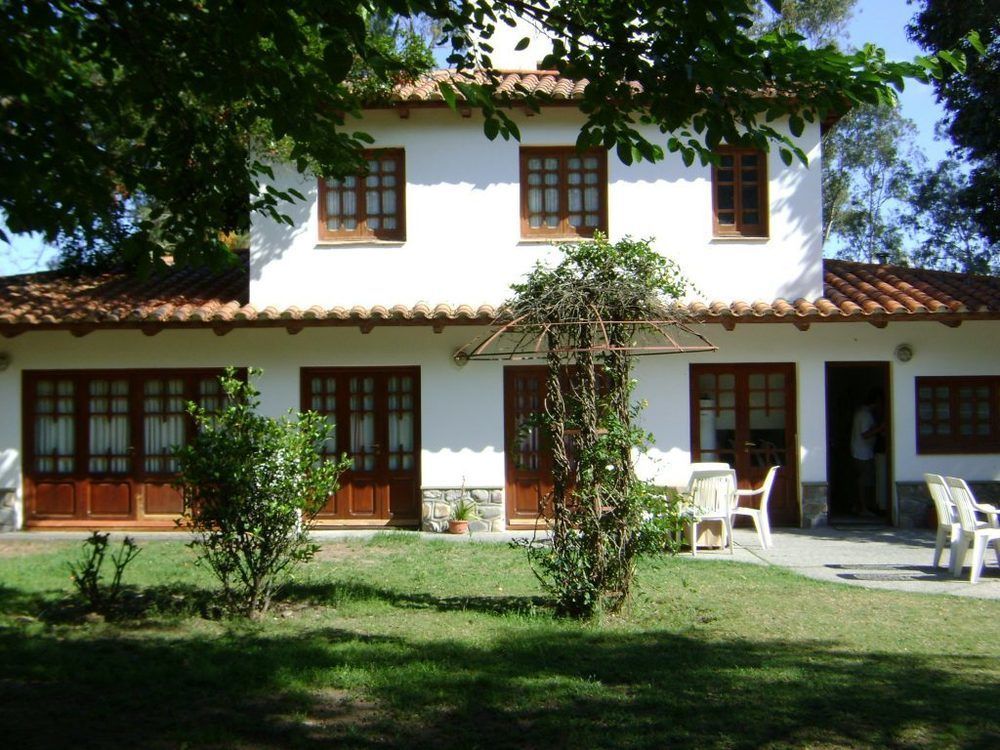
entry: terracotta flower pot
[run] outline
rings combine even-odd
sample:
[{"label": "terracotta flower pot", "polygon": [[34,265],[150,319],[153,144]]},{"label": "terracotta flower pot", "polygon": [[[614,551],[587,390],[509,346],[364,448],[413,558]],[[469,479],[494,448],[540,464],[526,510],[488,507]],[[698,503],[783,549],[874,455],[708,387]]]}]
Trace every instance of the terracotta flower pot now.
[{"label": "terracotta flower pot", "polygon": [[464,534],[468,533],[469,522],[466,520],[453,520],[449,520],[448,533],[453,534]]}]

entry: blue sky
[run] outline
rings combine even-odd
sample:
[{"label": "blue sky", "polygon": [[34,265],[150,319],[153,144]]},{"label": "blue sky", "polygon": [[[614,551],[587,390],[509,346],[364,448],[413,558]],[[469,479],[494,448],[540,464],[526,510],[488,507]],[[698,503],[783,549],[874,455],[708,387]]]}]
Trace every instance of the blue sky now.
[{"label": "blue sky", "polygon": [[[884,48],[891,59],[911,59],[920,52],[919,48],[906,38],[905,26],[916,11],[915,6],[908,4],[906,0],[859,0],[847,30],[849,44],[859,46],[865,42],[872,42]],[[931,164],[944,157],[948,144],[934,139],[934,126],[943,116],[943,110],[936,104],[931,86],[910,82],[900,97],[903,115],[916,123],[918,130],[918,144],[927,156]],[[52,253],[37,236],[15,236],[11,245],[0,242],[0,275],[28,272],[44,268]]]}]

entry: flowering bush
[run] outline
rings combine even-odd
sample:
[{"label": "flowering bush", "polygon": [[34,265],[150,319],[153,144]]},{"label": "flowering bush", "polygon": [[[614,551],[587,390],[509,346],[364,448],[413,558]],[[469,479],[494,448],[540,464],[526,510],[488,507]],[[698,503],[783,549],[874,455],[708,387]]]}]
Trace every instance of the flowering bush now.
[{"label": "flowering bush", "polygon": [[232,612],[254,618],[268,609],[275,593],[287,579],[296,564],[311,558],[316,549],[307,536],[317,513],[337,488],[339,475],[351,465],[347,457],[326,461],[320,452],[333,426],[321,415],[308,411],[275,419],[258,415],[259,394],[250,381],[260,373],[251,369],[247,380],[240,379],[231,368],[220,380],[226,399],[219,411],[208,411],[192,403],[188,408],[198,427],[197,438],[178,452],[180,466],[178,482],[186,503],[183,524],[197,536],[191,546],[197,551],[199,563],[209,566],[222,585],[225,605]]}]

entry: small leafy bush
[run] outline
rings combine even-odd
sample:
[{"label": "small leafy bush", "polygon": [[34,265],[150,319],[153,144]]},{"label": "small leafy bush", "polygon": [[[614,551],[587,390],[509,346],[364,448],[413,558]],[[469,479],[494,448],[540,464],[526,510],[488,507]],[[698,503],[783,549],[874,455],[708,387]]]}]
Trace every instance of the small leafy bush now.
[{"label": "small leafy bush", "polygon": [[645,491],[641,500],[642,514],[642,523],[639,529],[639,538],[638,547],[641,554],[677,553],[681,545],[681,535],[690,518],[684,509],[685,496],[671,488],[660,490],[647,485],[642,485]]},{"label": "small leafy bush", "polygon": [[223,406],[215,413],[190,403],[189,410],[199,428],[196,439],[177,452],[180,465],[177,485],[183,493],[185,504],[184,525],[197,536],[191,544],[200,562],[213,572],[222,586],[224,606],[232,613],[253,618],[267,611],[274,597],[298,563],[311,559],[317,548],[308,537],[316,515],[338,486],[339,475],[351,465],[348,458],[333,459],[322,456],[323,445],[332,434],[332,426],[323,416],[313,412],[297,413],[291,411],[279,420],[258,414],[259,393],[251,382],[260,372],[251,368],[245,381],[230,368],[220,380],[226,398]]},{"label": "small leafy bush", "polygon": [[110,614],[120,597],[122,588],[122,579],[125,569],[141,550],[131,537],[126,536],[116,550],[112,552],[110,557],[114,570],[110,584],[103,584],[103,566],[109,550],[109,534],[94,531],[83,543],[83,554],[80,560],[69,563],[70,573],[77,590],[93,611],[106,615]]},{"label": "small leafy bush", "polygon": [[468,521],[479,520],[479,515],[477,507],[474,501],[466,496],[462,496],[453,508],[450,516],[452,520],[461,521]]}]

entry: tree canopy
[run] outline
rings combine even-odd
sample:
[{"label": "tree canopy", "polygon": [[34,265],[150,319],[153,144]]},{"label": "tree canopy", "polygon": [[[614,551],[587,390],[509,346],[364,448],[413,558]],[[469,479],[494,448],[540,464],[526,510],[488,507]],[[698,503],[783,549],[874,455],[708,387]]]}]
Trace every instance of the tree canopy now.
[{"label": "tree canopy", "polygon": [[[0,207],[12,232],[40,231],[49,242],[74,237],[86,244],[109,243],[122,257],[149,263],[169,253],[180,263],[229,257],[219,232],[244,231],[254,210],[281,219],[280,202],[302,198],[272,185],[269,158],[285,158],[299,170],[339,176],[360,168],[359,152],[370,140],[354,115],[430,62],[419,45],[391,44],[368,23],[375,15],[430,19],[451,51],[447,63],[464,70],[492,68],[490,40],[498,25],[527,21],[554,41],[544,66],[589,82],[580,105],[586,118],[577,143],[614,149],[626,163],[679,151],[687,163],[707,158],[721,141],[766,148],[775,143],[786,162],[803,153],[772,123],[786,115],[794,138],[810,122],[860,102],[891,102],[905,78],[939,73],[939,57],[895,64],[874,46],[847,55],[829,47],[811,49],[801,36],[777,28],[762,35],[751,34],[756,4],[751,0],[493,0],[364,0],[360,3],[296,0],[280,3],[239,0],[53,0],[28,3],[0,1]],[[481,111],[487,137],[518,137],[517,128],[490,82],[456,84],[442,93],[451,104],[458,95]],[[642,123],[657,128],[663,137],[652,143],[640,133]]]},{"label": "tree canopy", "polygon": [[[924,0],[923,7],[909,27],[910,36],[926,49],[956,49],[968,56],[963,75],[947,68],[934,83],[938,98],[950,115],[945,124],[946,131],[962,155],[973,164],[968,182],[959,199],[965,210],[972,212],[984,235],[994,243],[1000,243],[1000,129],[997,125],[1000,120],[1000,4],[995,0]],[[976,30],[979,37],[968,37],[971,30]]]}]

